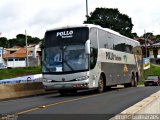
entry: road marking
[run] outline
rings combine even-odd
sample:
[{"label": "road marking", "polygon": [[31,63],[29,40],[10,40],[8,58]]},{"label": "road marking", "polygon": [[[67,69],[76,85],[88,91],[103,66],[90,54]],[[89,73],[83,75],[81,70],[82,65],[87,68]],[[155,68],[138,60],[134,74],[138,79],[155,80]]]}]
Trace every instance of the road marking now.
[{"label": "road marking", "polygon": [[34,111],[41,109],[42,108],[37,108],[39,107],[35,108],[34,108],[20,112],[14,114],[16,115],[20,115]]},{"label": "road marking", "polygon": [[[62,101],[50,104],[48,104],[44,105],[29,109],[24,111],[18,112],[14,114],[11,115],[20,115],[24,114],[38,110],[45,109],[49,107],[50,107],[62,104],[76,101],[85,99],[98,96],[106,94],[108,94],[108,92],[103,92],[105,93],[91,95],[83,97],[73,99],[67,100]],[[124,89],[128,89],[130,88],[126,88],[122,89],[123,88],[118,88],[118,91],[110,91],[113,92],[118,92],[124,90]]]},{"label": "road marking", "polygon": [[44,105],[34,108],[20,112],[13,114],[16,115],[20,115],[24,114],[38,110],[43,109],[54,106],[62,104],[76,101],[89,98],[101,95],[103,94],[94,94],[96,95],[92,95],[78,98],[74,99],[73,99],[62,101],[55,103]]}]

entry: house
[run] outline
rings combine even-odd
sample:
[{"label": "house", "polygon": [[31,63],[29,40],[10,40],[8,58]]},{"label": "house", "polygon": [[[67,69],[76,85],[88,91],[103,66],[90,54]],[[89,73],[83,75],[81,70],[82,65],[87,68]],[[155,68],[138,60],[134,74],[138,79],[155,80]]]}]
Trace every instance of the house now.
[{"label": "house", "polygon": [[28,50],[28,66],[36,66],[40,65],[41,53],[40,45],[36,45],[35,44],[27,46],[27,50],[26,52],[26,47],[23,48],[18,46],[14,46],[13,48],[6,48],[4,49],[5,53],[3,54],[3,58],[8,68],[9,67],[13,68],[18,67],[26,67],[27,65],[26,63],[27,53]]},{"label": "house", "polygon": [[146,43],[144,38],[138,38],[137,41],[139,41],[141,45],[142,51],[144,57],[149,57],[152,62],[157,61],[155,60],[160,59],[160,44],[159,40],[153,40],[155,41],[148,39],[147,38]]},{"label": "house", "polygon": [[12,51],[6,50],[6,52],[3,56],[3,57],[6,62],[7,67],[15,68],[16,67],[26,67],[26,50],[23,48],[19,48],[18,50],[12,53]]},{"label": "house", "polygon": [[28,56],[29,62],[29,66],[39,66],[41,63],[41,53],[42,55],[41,51],[40,44],[30,44],[27,48],[28,51],[32,53]]},{"label": "house", "polygon": [[155,59],[160,58],[160,42],[156,43],[153,44],[148,46],[149,53],[149,57],[152,58],[157,58]]}]

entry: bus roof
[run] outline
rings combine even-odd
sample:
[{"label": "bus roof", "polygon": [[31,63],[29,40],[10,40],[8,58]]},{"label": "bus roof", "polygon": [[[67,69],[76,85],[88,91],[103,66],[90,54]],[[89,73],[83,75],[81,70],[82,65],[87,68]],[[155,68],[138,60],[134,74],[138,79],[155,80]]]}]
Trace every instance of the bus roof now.
[{"label": "bus roof", "polygon": [[114,34],[120,37],[123,37],[135,42],[139,43],[139,42],[133,39],[132,39],[120,34],[120,33],[115,31],[108,28],[104,28],[98,25],[90,24],[79,24],[75,25],[69,25],[53,28],[55,29],[46,30],[49,31],[61,29],[71,28],[82,27],[87,27],[92,28],[93,27],[103,30],[112,34]]}]

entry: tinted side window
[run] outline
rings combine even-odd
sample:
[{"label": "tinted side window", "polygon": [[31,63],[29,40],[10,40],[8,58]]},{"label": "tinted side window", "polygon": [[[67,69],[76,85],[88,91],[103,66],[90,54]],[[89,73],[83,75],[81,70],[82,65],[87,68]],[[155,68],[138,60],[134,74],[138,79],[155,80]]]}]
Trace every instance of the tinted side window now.
[{"label": "tinted side window", "polygon": [[134,42],[126,39],[124,38],[122,38],[118,36],[116,38],[118,39],[114,39],[114,50],[121,51],[122,52],[133,53],[133,50]]},{"label": "tinted side window", "polygon": [[98,33],[99,47],[102,48],[113,49],[113,45],[114,39],[113,35],[106,31],[98,29]]}]

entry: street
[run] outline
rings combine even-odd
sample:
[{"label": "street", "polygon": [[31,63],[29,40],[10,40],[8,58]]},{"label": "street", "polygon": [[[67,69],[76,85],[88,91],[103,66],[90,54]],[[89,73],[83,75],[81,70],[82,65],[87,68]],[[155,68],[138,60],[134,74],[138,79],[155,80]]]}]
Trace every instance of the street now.
[{"label": "street", "polygon": [[22,115],[24,115],[28,117],[39,117],[39,115],[43,117],[50,116],[52,119],[54,115],[55,116],[64,118],[68,115],[73,116],[83,116],[84,115],[88,118],[87,114],[92,116],[89,116],[94,118],[98,115],[100,117],[106,117],[110,118],[138,102],[152,94],[160,90],[160,86],[144,87],[140,86],[142,87],[132,88],[113,88],[101,94],[98,94],[93,91],[87,91],[79,92],[78,94],[74,95],[61,96],[57,93],[30,97],[13,100],[3,101],[0,102],[0,114],[5,115],[17,115],[20,119]]}]

